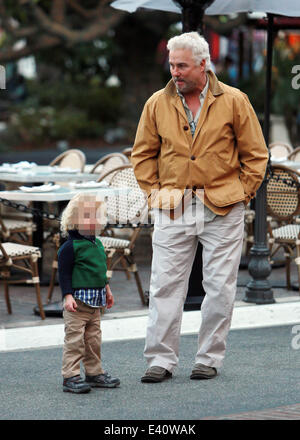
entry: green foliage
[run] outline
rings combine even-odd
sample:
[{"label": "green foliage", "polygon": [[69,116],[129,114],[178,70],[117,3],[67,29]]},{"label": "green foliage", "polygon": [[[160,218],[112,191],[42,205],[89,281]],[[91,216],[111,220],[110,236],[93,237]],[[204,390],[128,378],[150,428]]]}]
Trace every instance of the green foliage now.
[{"label": "green foliage", "polygon": [[55,83],[50,88],[43,86],[37,82],[31,82],[29,89],[30,90],[29,97],[22,105],[15,106],[11,120],[11,123],[22,138],[37,145],[45,140],[49,141],[63,139],[72,140],[78,138],[92,138],[103,136],[106,130],[114,125],[119,117],[120,99],[120,92],[119,88],[110,88],[90,86],[87,85],[86,88],[78,89],[70,84],[65,84]]},{"label": "green foliage", "polygon": [[113,87],[106,86],[105,82],[112,72],[108,64],[109,57],[115,53],[111,43],[109,39],[76,46],[72,48],[58,48],[54,51],[47,51],[39,53],[36,57],[38,76],[36,80],[26,80],[28,98],[20,104],[13,106],[11,123],[21,139],[40,145],[44,140],[51,141],[62,139],[72,140],[78,138],[94,138],[103,136],[106,131],[116,125],[120,115],[121,101],[122,97],[121,88],[117,86]]},{"label": "green foliage", "polygon": [[273,65],[273,83],[274,87],[273,92],[273,111],[278,114],[282,114],[284,111],[299,112],[300,110],[300,91],[292,88],[292,81],[294,74],[292,74],[292,68],[296,65],[300,65],[300,51],[288,46],[284,40],[280,40],[275,47]]}]

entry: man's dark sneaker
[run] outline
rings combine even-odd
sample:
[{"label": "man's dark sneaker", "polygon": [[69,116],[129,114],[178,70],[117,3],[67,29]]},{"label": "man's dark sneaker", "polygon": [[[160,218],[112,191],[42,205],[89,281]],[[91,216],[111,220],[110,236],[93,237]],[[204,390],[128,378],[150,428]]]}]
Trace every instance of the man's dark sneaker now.
[{"label": "man's dark sneaker", "polygon": [[162,381],[172,377],[172,373],[165,369],[165,368],[158,366],[153,366],[149,368],[148,368],[145,373],[143,377],[141,378],[141,382],[149,383],[153,383],[162,382]]},{"label": "man's dark sneaker", "polygon": [[199,380],[205,379],[209,379],[213,378],[217,375],[217,371],[216,368],[207,366],[200,363],[196,363],[193,368],[192,373],[190,377],[190,379]]},{"label": "man's dark sneaker", "polygon": [[87,393],[91,391],[91,387],[82,379],[80,375],[78,375],[68,378],[63,379],[63,391],[65,392],[78,393]]},{"label": "man's dark sneaker", "polygon": [[110,388],[114,388],[120,385],[120,381],[118,378],[112,377],[106,372],[105,373],[94,376],[90,376],[86,375],[86,382],[92,387]]}]

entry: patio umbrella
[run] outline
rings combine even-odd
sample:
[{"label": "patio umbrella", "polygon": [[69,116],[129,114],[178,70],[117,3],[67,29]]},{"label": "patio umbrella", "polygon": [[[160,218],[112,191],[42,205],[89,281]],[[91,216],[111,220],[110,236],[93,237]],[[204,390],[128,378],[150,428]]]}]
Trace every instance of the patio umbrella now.
[{"label": "patio umbrella", "polygon": [[[260,12],[271,13],[277,15],[293,16],[298,17],[300,14],[300,2],[297,0],[285,0],[284,2],[281,0],[226,0],[202,1],[183,0],[182,2],[174,0],[116,0],[111,3],[112,7],[133,13],[139,8],[153,9],[181,14],[183,7],[193,6],[198,3],[209,4],[203,7],[206,8],[205,14],[210,15],[223,15],[242,12]],[[179,3],[186,4],[182,7]]]},{"label": "patio umbrella", "polygon": [[[266,90],[265,97],[264,135],[267,146],[269,142],[270,111],[271,91],[271,75],[273,44],[273,27],[274,15],[282,15],[292,17],[300,17],[300,4],[299,0],[250,0],[215,0],[211,2],[192,0],[144,0],[116,0],[110,5],[116,8],[133,12],[140,8],[154,9],[182,14],[183,30],[185,33],[185,19],[187,12],[199,7],[203,9],[207,15],[223,15],[244,12],[266,12],[268,17],[267,38]],[[266,218],[267,214],[266,203],[266,181],[264,181],[257,193],[255,204],[255,221],[254,244],[250,252],[251,258],[248,268],[249,272],[253,279],[248,283],[244,300],[248,302],[252,302],[263,304],[274,302],[273,293],[267,279],[271,272],[270,264],[268,259],[269,253],[267,242],[267,233]],[[201,29],[201,23],[195,27],[195,20],[188,30],[196,30]],[[188,16],[193,17],[192,12]],[[199,14],[200,20],[203,19]]]},{"label": "patio umbrella", "polygon": [[135,12],[138,8],[143,8],[164,11],[181,14],[182,18],[183,32],[186,32],[190,30],[197,30],[202,34],[202,26],[204,11],[214,0],[139,0],[119,0],[112,2],[111,6],[115,8],[131,12]]}]

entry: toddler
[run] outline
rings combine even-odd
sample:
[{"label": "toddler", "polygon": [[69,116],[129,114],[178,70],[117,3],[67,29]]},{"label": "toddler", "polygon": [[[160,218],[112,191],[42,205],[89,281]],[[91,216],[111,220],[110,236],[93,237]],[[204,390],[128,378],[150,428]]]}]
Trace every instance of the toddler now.
[{"label": "toddler", "polygon": [[[97,200],[96,196],[79,193],[69,202],[62,215],[61,222],[62,235],[68,235],[67,241],[61,246],[58,252],[58,266],[59,282],[64,303],[64,310],[63,314],[65,327],[65,334],[62,365],[63,387],[63,392],[86,393],[93,387],[112,388],[120,385],[120,380],[111,376],[101,368],[101,350],[100,307],[111,308],[114,303],[114,299],[106,275],[107,268],[105,250],[100,240],[96,238],[105,223],[105,202]],[[85,381],[80,374],[80,364],[81,360],[85,370]]]}]

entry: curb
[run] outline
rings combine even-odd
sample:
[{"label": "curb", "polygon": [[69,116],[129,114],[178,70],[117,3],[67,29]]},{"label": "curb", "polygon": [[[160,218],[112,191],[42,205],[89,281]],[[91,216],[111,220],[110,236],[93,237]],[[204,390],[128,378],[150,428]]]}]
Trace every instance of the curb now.
[{"label": "curb", "polygon": [[[247,329],[300,324],[300,301],[289,301],[291,302],[268,304],[270,305],[254,305],[238,306],[234,308],[231,326],[231,330]],[[33,326],[29,327],[17,328],[0,329],[0,352],[62,346],[64,338],[64,324],[53,325]],[[137,316],[118,316],[103,320],[101,324],[102,332],[102,342],[108,342],[145,338],[148,317],[147,315]],[[197,311],[183,312],[181,335],[190,334],[197,334],[201,323],[201,314]]]}]

